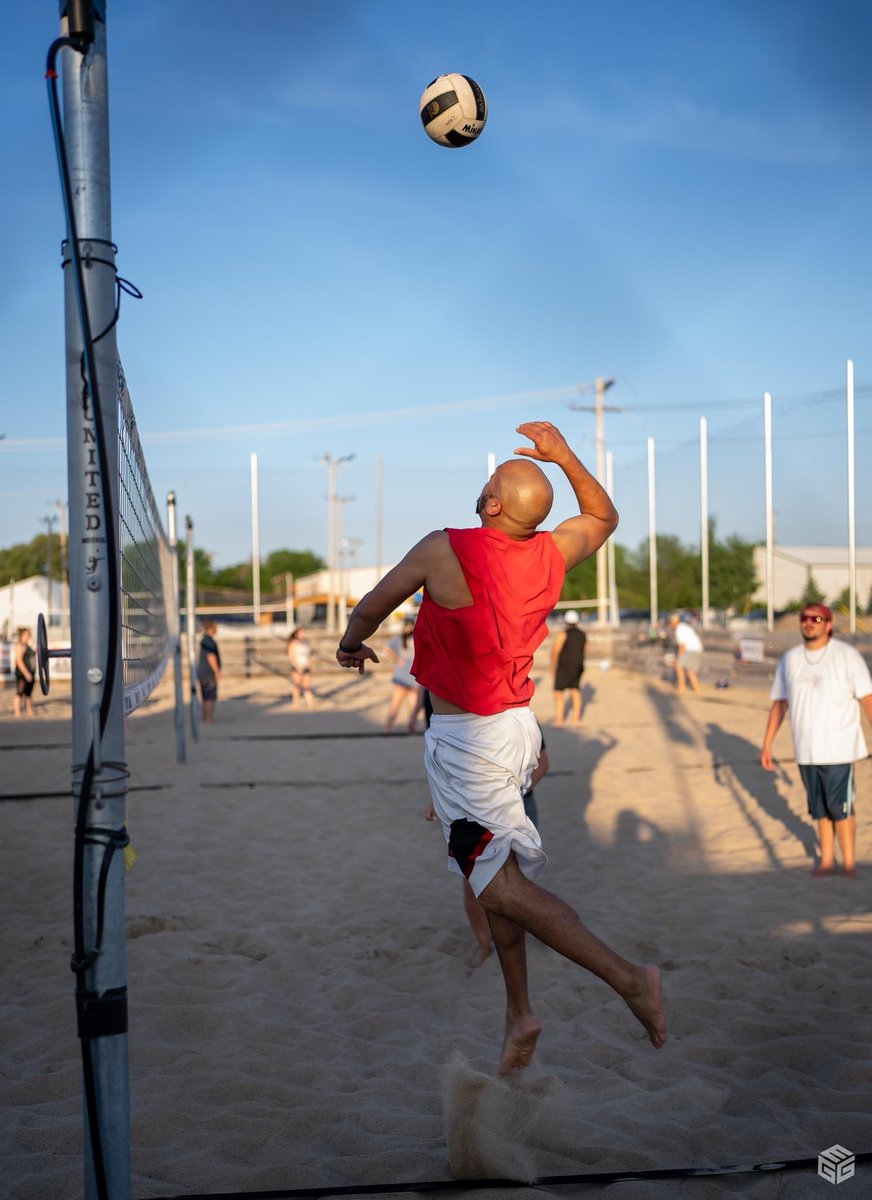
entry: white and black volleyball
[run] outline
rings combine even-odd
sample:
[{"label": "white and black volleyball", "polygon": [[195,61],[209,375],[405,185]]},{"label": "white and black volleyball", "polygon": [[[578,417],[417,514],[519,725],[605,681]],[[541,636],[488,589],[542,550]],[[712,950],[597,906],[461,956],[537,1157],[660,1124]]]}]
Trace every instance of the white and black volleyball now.
[{"label": "white and black volleyball", "polygon": [[466,146],[477,140],[484,128],[487,118],[487,103],[482,89],[471,77],[453,73],[439,76],[425,88],[420,101],[420,116],[425,131],[431,139],[441,145],[451,148]]}]

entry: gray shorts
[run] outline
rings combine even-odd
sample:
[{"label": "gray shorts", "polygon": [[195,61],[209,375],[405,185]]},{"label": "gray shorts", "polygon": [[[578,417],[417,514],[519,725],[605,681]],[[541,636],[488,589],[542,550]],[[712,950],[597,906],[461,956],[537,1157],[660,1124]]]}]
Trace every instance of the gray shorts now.
[{"label": "gray shorts", "polygon": [[701,652],[697,651],[686,651],[678,656],[676,660],[676,665],[697,675],[700,669],[702,656]]}]

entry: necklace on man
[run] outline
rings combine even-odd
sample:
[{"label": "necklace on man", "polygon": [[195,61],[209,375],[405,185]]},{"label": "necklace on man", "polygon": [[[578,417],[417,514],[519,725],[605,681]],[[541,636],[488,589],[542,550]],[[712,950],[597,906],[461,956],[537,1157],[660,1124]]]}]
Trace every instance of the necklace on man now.
[{"label": "necklace on man", "polygon": [[816,665],[821,662],[829,648],[830,642],[828,641],[821,649],[810,652],[816,655],[814,658],[810,657],[809,653],[804,642],[802,645],[803,652],[806,662],[810,665]]}]

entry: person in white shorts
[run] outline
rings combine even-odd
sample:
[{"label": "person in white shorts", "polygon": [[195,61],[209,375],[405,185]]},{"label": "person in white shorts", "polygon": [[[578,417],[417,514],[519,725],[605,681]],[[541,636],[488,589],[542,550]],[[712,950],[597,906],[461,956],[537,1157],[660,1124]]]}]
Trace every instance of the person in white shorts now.
[{"label": "person in white shorts", "polygon": [[[428,535],[355,607],[336,654],[339,665],[363,671],[367,661],[379,661],[365,641],[411,595],[424,589],[415,629],[414,677],[429,693],[434,712],[425,738],[427,770],[434,807],[446,837],[450,864],[466,878],[486,910],[506,987],[506,1020],[500,1072],[518,1072],[530,1063],[542,1026],[530,1007],[527,985],[526,932],[604,980],[622,997],[658,1049],[666,1042],[659,969],[626,960],[592,934],[570,906],[534,882],[546,861],[537,830],[524,814],[523,795],[539,756],[542,735],[528,706],[534,690],[530,675],[535,651],[547,635],[545,621],[559,597],[566,571],[596,552],[617,525],[617,514],[607,494],[575,456],[558,430],[548,422],[534,421],[517,427],[534,445],[515,450],[522,457],[500,465],[485,485],[476,505],[480,528],[439,530]],[[553,492],[545,473],[530,459],[558,464],[573,490],[580,512],[549,533],[537,530],[552,508]]]},{"label": "person in white shorts", "polygon": [[689,684],[692,692],[699,693],[700,689],[698,678],[702,660],[703,642],[696,631],[685,618],[677,614],[673,614],[669,622],[676,644],[674,669],[675,675],[676,694],[685,693],[685,683]]},{"label": "person in white shorts", "polygon": [[773,770],[772,744],[786,714],[789,718],[795,757],[806,791],[809,813],[818,827],[819,861],[811,873],[817,877],[832,876],[835,871],[835,848],[838,844],[844,876],[855,878],[855,844],[856,834],[854,762],[869,756],[861,726],[860,707],[872,722],[872,678],[865,660],[853,646],[832,637],[832,613],[824,604],[807,604],[800,613],[801,644],[790,649],[780,658],[770,693],[772,701],[760,757],[763,768]]}]

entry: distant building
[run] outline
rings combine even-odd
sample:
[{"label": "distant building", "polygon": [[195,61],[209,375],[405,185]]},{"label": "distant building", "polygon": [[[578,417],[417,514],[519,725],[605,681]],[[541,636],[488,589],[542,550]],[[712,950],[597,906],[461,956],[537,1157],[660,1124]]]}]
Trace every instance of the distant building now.
[{"label": "distant building", "polygon": [[[45,576],[35,576],[0,587],[0,679],[9,677],[12,669],[11,644],[16,640],[18,629],[24,627],[32,631],[35,643],[38,615],[42,613],[54,632],[54,636],[49,639],[49,645],[55,648],[69,647],[66,627],[67,613],[60,607],[66,603],[66,591],[59,581],[52,581],[50,596]],[[69,659],[63,659],[52,665],[52,670],[57,674],[69,674]],[[56,628],[63,625],[64,629]]]},{"label": "distant building", "polygon": [[41,613],[45,616],[47,623],[53,626],[66,625],[66,612],[61,609],[66,604],[65,587],[57,580],[51,581],[50,593],[46,577],[35,576],[22,580],[12,582],[0,588],[0,638],[14,641],[19,627],[26,627],[36,632],[37,617]]},{"label": "distant building", "polygon": [[[333,570],[325,569],[294,580],[294,602],[296,617],[301,624],[325,620],[328,603],[331,599],[342,620],[365,594],[372,589],[395,564],[389,564],[379,567],[357,566]],[[397,611],[414,610],[416,604],[411,600]]]},{"label": "distant building", "polygon": [[[801,599],[811,577],[827,603],[831,606],[849,584],[849,559],[847,547],[825,546],[782,546],[774,547],[774,577],[772,589],[773,609],[780,610]],[[856,582],[857,604],[862,612],[867,608],[872,590],[872,548],[858,548],[856,550]],[[759,585],[752,597],[752,603],[761,607],[766,605],[766,545],[757,545],[754,550],[754,566]]]}]

